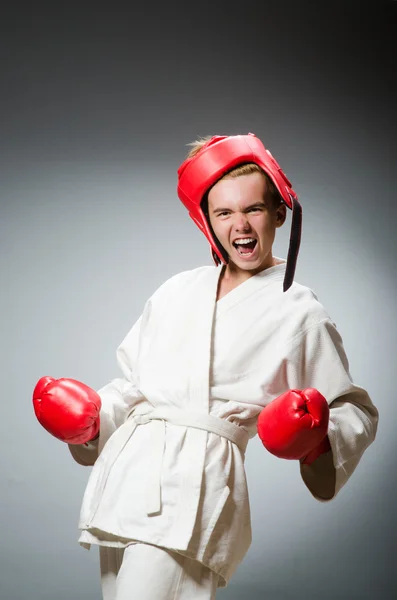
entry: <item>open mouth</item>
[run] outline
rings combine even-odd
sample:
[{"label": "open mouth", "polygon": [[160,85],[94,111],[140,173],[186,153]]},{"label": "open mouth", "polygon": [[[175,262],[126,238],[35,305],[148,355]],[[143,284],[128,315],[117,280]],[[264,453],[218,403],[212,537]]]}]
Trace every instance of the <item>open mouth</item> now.
[{"label": "open mouth", "polygon": [[246,238],[244,239],[240,239],[233,242],[234,247],[240,256],[248,257],[252,255],[254,251],[257,244],[257,240],[253,238]]}]

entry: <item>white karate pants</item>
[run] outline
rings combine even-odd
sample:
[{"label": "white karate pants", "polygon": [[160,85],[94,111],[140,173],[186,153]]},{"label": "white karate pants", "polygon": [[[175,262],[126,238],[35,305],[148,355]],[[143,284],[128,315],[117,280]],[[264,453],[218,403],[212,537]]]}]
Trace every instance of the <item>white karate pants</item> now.
[{"label": "white karate pants", "polygon": [[215,600],[218,580],[218,575],[200,563],[171,551],[159,547],[141,543],[134,543],[123,549],[100,547],[100,563],[103,600]]}]

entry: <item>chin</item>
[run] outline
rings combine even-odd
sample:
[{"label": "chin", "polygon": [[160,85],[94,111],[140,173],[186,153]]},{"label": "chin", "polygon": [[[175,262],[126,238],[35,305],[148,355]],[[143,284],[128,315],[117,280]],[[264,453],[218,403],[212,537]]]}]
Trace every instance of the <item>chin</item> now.
[{"label": "chin", "polygon": [[252,262],[244,261],[245,260],[240,261],[232,260],[229,255],[229,264],[230,264],[237,268],[241,270],[248,271],[254,270],[260,268],[263,261],[262,262],[258,260]]},{"label": "chin", "polygon": [[241,271],[245,271],[249,272],[251,271],[255,271],[259,272],[273,266],[272,260],[270,260],[270,265],[269,262],[268,256],[261,259],[257,258],[255,261],[232,259],[229,254],[229,264],[233,265],[233,266]]},{"label": "chin", "polygon": [[248,264],[244,262],[240,265],[236,265],[242,270],[250,271],[255,270],[261,267],[261,263],[256,263],[258,262],[252,263],[248,263]]}]

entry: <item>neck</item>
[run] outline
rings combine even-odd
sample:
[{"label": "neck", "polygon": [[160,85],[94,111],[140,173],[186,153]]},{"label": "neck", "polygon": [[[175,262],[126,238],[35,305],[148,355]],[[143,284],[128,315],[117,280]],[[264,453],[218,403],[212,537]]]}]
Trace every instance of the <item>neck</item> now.
[{"label": "neck", "polygon": [[267,269],[282,263],[283,261],[276,259],[271,253],[267,259],[260,267],[250,270],[246,269],[242,269],[235,264],[231,261],[225,266],[222,274],[222,278],[226,281],[230,282],[241,283],[247,280],[253,276]]}]

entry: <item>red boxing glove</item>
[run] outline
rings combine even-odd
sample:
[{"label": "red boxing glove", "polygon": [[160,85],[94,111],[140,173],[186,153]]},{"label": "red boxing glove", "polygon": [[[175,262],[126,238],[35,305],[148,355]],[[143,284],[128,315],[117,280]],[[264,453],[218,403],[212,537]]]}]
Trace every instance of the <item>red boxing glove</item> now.
[{"label": "red boxing glove", "polygon": [[329,407],[326,400],[319,391],[313,388],[308,388],[302,391],[298,390],[290,390],[276,398],[262,410],[258,418],[258,434],[265,448],[271,453],[280,458],[295,460],[299,460],[304,464],[311,464],[318,456],[331,448],[327,434],[329,419]]},{"label": "red boxing glove", "polygon": [[33,403],[36,416],[41,425],[51,434],[62,441],[72,444],[83,444],[95,438],[99,432],[101,400],[97,392],[80,382],[72,379],[62,378],[57,380],[46,375],[38,381],[33,393]]}]

